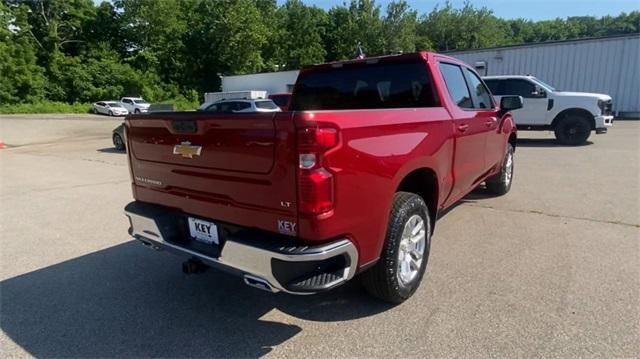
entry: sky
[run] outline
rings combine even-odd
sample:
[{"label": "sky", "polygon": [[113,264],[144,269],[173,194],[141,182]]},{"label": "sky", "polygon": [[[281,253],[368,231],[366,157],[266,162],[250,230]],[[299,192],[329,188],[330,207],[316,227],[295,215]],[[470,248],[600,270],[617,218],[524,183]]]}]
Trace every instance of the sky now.
[{"label": "sky", "polygon": [[[541,20],[554,19],[558,17],[565,18],[571,16],[591,16],[618,15],[622,12],[629,12],[635,10],[640,10],[640,0],[514,0],[476,0],[470,2],[477,7],[486,7],[492,10],[496,16],[507,19],[520,18],[535,20]],[[445,0],[407,0],[411,7],[421,14],[430,12],[438,4],[444,4]],[[326,10],[336,5],[341,5],[345,0],[302,0],[306,4],[313,4]],[[465,0],[450,0],[454,7],[459,8],[463,6]],[[377,0],[376,2],[384,9],[391,0]],[[279,5],[285,0],[278,0]]]}]

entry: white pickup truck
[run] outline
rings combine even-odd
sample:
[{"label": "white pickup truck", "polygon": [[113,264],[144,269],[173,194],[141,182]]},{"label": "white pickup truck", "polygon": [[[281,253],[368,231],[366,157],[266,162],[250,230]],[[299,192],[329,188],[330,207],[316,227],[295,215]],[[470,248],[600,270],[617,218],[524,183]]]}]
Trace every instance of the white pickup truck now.
[{"label": "white pickup truck", "polygon": [[500,96],[518,95],[523,97],[523,108],[512,111],[518,130],[552,130],[560,143],[568,145],[580,145],[585,143],[593,130],[598,134],[607,133],[607,128],[613,125],[612,100],[610,96],[603,94],[560,91],[532,76],[488,76],[483,79],[499,102]]}]

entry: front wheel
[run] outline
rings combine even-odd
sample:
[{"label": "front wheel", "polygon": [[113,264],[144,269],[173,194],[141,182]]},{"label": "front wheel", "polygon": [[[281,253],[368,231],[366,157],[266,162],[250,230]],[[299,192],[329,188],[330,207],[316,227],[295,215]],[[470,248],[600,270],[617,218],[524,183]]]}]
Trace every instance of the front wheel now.
[{"label": "front wheel", "polygon": [[119,134],[115,133],[112,138],[115,149],[120,151],[125,149],[125,145],[123,140],[121,136]]},{"label": "front wheel", "polygon": [[571,115],[561,119],[556,126],[554,131],[556,138],[561,144],[573,146],[581,145],[585,143],[591,134],[591,125],[588,119],[583,117]]},{"label": "front wheel", "polygon": [[110,110],[108,113],[109,116],[114,116],[113,112]]},{"label": "front wheel", "polygon": [[140,114],[140,110],[139,109],[135,109],[134,112],[134,114]]},{"label": "front wheel", "polygon": [[393,303],[401,303],[411,297],[419,286],[425,271],[430,250],[431,232],[428,208],[422,198],[416,194],[405,192],[398,192],[394,196],[386,237],[381,256],[375,266],[362,274],[362,282],[366,289],[374,296],[385,301]]},{"label": "front wheel", "polygon": [[486,185],[488,190],[498,196],[506,194],[510,190],[512,182],[514,170],[514,149],[511,144],[507,144],[507,150],[504,158],[502,164],[500,172],[486,180]]}]

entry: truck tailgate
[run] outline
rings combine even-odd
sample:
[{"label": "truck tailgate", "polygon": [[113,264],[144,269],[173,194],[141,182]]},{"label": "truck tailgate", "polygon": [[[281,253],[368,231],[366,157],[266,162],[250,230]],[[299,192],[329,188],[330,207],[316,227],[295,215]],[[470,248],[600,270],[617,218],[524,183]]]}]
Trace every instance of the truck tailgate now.
[{"label": "truck tailgate", "polygon": [[275,232],[283,232],[284,227],[290,236],[295,234],[289,225],[283,227],[282,222],[297,223],[296,199],[295,132],[290,113],[214,114],[203,112],[184,112],[180,113],[161,113],[127,117],[126,122],[126,134],[132,172],[134,195],[137,200],[163,205],[179,209],[189,214],[242,226],[255,227]]}]

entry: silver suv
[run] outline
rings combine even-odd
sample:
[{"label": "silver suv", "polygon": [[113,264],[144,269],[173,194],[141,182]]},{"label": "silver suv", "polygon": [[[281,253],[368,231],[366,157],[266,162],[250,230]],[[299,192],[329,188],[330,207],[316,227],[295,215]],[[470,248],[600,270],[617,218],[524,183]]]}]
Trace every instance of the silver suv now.
[{"label": "silver suv", "polygon": [[227,100],[221,100],[214,103],[205,103],[198,109],[201,111],[224,113],[244,113],[267,112],[281,112],[280,108],[270,99],[253,99],[249,100],[241,99],[229,99]]}]

